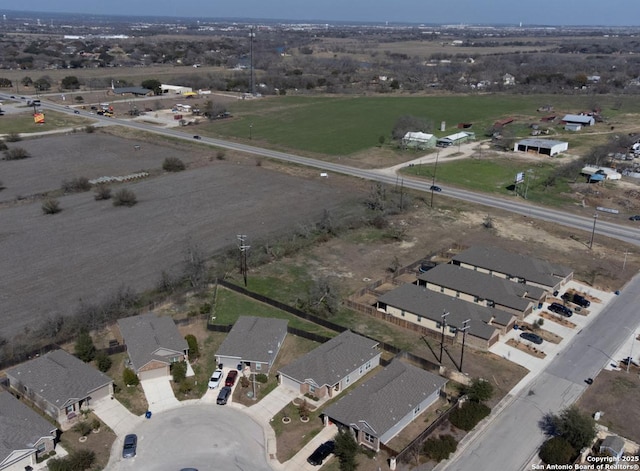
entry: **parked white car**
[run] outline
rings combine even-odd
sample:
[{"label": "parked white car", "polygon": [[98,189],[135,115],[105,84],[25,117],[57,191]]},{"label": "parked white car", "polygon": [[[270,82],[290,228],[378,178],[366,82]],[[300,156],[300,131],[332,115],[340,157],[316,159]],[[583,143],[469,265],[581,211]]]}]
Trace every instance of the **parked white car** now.
[{"label": "parked white car", "polygon": [[215,389],[220,383],[223,376],[223,371],[219,369],[217,369],[213,374],[210,379],[208,385],[209,389]]}]

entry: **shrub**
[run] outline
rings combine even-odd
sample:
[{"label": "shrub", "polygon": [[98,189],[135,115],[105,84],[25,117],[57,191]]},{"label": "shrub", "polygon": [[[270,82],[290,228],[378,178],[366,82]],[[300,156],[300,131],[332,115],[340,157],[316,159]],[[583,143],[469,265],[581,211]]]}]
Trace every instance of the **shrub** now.
[{"label": "shrub", "polygon": [[104,184],[100,184],[95,187],[95,193],[94,197],[96,201],[105,200],[107,200],[111,198],[111,188],[107,186]]},{"label": "shrub", "polygon": [[182,361],[171,364],[171,372],[173,377],[173,381],[178,384],[179,384],[185,380],[186,376],[187,369],[186,362]]},{"label": "shrub", "polygon": [[439,462],[445,459],[448,459],[449,455],[455,451],[457,447],[457,443],[453,436],[449,435],[445,435],[437,438],[430,438],[426,440],[423,446],[423,453],[430,459]]},{"label": "shrub", "polygon": [[458,428],[465,431],[470,431],[476,426],[479,421],[488,416],[491,410],[489,407],[483,404],[475,402],[466,402],[466,403],[451,413],[449,417],[449,421]]},{"label": "shrub", "polygon": [[176,157],[167,157],[163,163],[163,170],[170,172],[176,172],[185,170],[186,166],[182,160]]},{"label": "shrub", "polygon": [[62,190],[66,193],[76,193],[89,191],[91,188],[88,178],[84,177],[78,177],[71,180],[64,180],[61,186]]},{"label": "shrub", "polygon": [[185,339],[187,342],[189,350],[189,358],[194,360],[198,358],[200,354],[198,345],[197,340],[195,336],[191,334],[185,336]]},{"label": "shrub", "polygon": [[544,442],[539,451],[539,456],[546,464],[569,464],[573,462],[573,458],[576,454],[575,450],[567,440],[558,436],[557,437],[553,437]]},{"label": "shrub", "polygon": [[110,357],[106,352],[102,351],[97,351],[95,358],[97,368],[102,372],[105,373],[110,369],[112,365],[112,361]]},{"label": "shrub", "polygon": [[137,376],[134,371],[129,368],[125,368],[123,372],[123,379],[124,383],[128,386],[135,386],[139,384],[139,379]]},{"label": "shrub", "polygon": [[260,382],[258,383],[263,383],[263,384],[268,382],[268,378],[266,374],[260,373],[255,376],[256,381]]},{"label": "shrub", "polygon": [[62,211],[62,210],[59,203],[57,199],[52,198],[48,198],[43,201],[42,206],[42,210],[44,214],[53,215],[51,214],[56,214]]},{"label": "shrub", "polygon": [[113,199],[113,206],[123,206],[132,207],[137,203],[137,199],[133,191],[126,189],[120,189],[115,195]]},{"label": "shrub", "polygon": [[15,132],[10,132],[12,133],[8,133],[5,138],[6,142],[18,142],[22,140],[22,139],[19,133]]},{"label": "shrub", "polygon": [[17,147],[16,148],[12,148],[4,151],[4,160],[19,160],[26,159],[32,156],[23,148]]},{"label": "shrub", "polygon": [[73,426],[73,430],[77,433],[83,436],[85,436],[91,433],[92,427],[87,421],[82,420]]}]

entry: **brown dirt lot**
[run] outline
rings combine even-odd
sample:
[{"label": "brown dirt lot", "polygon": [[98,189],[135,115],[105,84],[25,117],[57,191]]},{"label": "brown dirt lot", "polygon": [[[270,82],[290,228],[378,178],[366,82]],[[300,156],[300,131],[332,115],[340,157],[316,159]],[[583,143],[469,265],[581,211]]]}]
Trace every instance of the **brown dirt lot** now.
[{"label": "brown dirt lot", "polygon": [[[289,176],[263,166],[226,160],[213,162],[177,173],[167,174],[123,185],[135,192],[139,203],[131,208],[116,208],[108,201],[96,202],[90,192],[59,197],[63,211],[55,216],[43,216],[39,202],[12,204],[0,209],[0,257],[3,261],[3,275],[0,281],[0,292],[10,293],[3,302],[2,335],[14,335],[33,323],[33,319],[72,313],[79,299],[98,301],[123,284],[137,290],[153,288],[163,270],[174,272],[180,270],[186,246],[190,241],[208,254],[236,243],[236,233],[247,233],[250,240],[262,237],[272,237],[300,222],[318,220],[324,209],[335,211],[358,194],[356,189],[338,184],[339,179],[313,179]],[[57,167],[77,167],[70,176],[90,172],[93,160],[101,166],[99,172],[120,175],[139,169],[130,141],[115,144],[113,138],[100,136],[97,141],[105,152],[97,154],[86,153],[93,145],[82,136],[44,138],[43,142],[31,145],[49,146],[51,159],[61,159]],[[36,168],[28,158],[12,166],[12,182],[33,177],[33,182],[22,187],[26,193],[59,186],[63,172],[50,177]],[[145,166],[154,163],[158,168],[162,161],[141,150]],[[105,151],[113,145],[126,149],[123,157],[117,157],[118,153]]]},{"label": "brown dirt lot", "polygon": [[599,422],[618,434],[640,444],[640,376],[637,368],[632,368],[629,374],[625,370],[619,371],[602,371],[578,401],[579,408],[585,413],[591,415],[598,411],[603,413]]}]

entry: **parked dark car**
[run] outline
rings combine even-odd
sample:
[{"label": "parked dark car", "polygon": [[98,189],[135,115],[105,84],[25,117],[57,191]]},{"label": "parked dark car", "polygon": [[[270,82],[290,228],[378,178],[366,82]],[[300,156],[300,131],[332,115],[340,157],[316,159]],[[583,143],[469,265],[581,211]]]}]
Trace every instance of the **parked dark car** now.
[{"label": "parked dark car", "polygon": [[307,462],[314,466],[322,466],[323,462],[330,454],[334,452],[335,448],[335,441],[328,441],[323,443],[308,457]]},{"label": "parked dark car", "polygon": [[543,339],[538,335],[530,332],[524,332],[520,334],[520,337],[533,343],[538,344],[538,345],[543,343]]},{"label": "parked dark car", "polygon": [[572,302],[582,307],[589,307],[591,302],[584,297],[576,293],[565,293],[562,295],[562,299],[568,302]]},{"label": "parked dark car", "polygon": [[236,370],[230,370],[225,380],[225,386],[230,387],[234,385],[238,375],[238,371]]},{"label": "parked dark car", "polygon": [[435,185],[431,185],[430,188],[430,190],[437,192],[441,192],[442,191],[441,187]]},{"label": "parked dark car", "polygon": [[227,403],[228,399],[232,392],[230,387],[228,386],[224,386],[226,387],[221,388],[216,401],[218,405],[224,405]]},{"label": "parked dark car", "polygon": [[122,455],[123,458],[131,458],[136,456],[137,446],[137,435],[133,434],[130,434],[125,436]]},{"label": "parked dark car", "polygon": [[570,317],[573,315],[573,311],[565,306],[559,303],[554,302],[550,305],[549,306],[549,311],[562,315],[566,317]]}]

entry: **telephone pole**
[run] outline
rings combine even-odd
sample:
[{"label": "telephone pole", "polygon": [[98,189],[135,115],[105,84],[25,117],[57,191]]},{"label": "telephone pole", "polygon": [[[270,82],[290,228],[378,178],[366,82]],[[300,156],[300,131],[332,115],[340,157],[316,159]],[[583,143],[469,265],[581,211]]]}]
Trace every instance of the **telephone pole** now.
[{"label": "telephone pole", "polygon": [[244,282],[244,286],[247,287],[247,273],[248,269],[247,264],[247,252],[250,246],[245,244],[247,236],[248,235],[240,234],[237,237],[239,245],[238,247],[240,251],[240,271],[243,277]]}]

